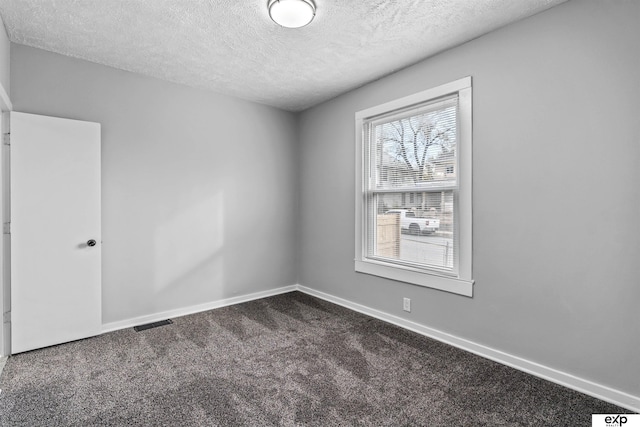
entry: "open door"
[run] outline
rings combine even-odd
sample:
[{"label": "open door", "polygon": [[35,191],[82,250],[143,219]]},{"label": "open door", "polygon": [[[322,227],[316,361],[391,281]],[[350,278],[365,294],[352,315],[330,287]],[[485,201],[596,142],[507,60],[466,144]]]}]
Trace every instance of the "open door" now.
[{"label": "open door", "polygon": [[101,332],[101,197],[100,124],[13,112],[10,115],[11,282],[11,353],[17,353],[96,335]]}]

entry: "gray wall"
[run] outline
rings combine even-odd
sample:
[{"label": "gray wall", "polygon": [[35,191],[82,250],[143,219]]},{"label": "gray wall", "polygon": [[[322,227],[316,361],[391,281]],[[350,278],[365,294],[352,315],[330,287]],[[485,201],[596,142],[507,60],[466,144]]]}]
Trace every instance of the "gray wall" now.
[{"label": "gray wall", "polygon": [[[640,298],[640,141],[640,57],[638,53],[640,1],[572,1],[494,32],[302,113],[300,120],[301,145],[300,160],[301,179],[300,284],[432,327],[628,393],[640,396],[640,343],[638,305]],[[474,116],[473,275],[476,282],[473,299],[361,274],[354,273],[354,112],[469,75],[473,76]],[[402,297],[412,298],[412,313],[402,312]]]},{"label": "gray wall", "polygon": [[107,323],[290,285],[296,283],[294,227],[296,219],[296,116],[273,108],[178,85],[19,45],[12,44],[11,82],[14,110],[102,123],[103,239],[103,322]]}]

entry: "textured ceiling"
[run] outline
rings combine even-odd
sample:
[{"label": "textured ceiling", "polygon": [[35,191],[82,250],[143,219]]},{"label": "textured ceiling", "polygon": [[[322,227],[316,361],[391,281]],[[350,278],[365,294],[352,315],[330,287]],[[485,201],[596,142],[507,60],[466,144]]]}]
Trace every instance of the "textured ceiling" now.
[{"label": "textured ceiling", "polygon": [[315,20],[308,26],[298,29],[283,29],[269,19],[266,0],[0,0],[0,12],[11,41],[145,75],[238,97],[293,111],[302,110],[412,64],[441,51],[561,3],[566,0],[316,0],[317,12]]}]

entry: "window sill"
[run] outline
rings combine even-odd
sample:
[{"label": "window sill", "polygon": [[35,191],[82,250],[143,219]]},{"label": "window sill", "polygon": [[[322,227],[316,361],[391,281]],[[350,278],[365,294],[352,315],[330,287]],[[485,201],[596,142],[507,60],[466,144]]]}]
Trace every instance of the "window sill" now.
[{"label": "window sill", "polygon": [[355,271],[376,276],[430,288],[436,289],[469,297],[473,297],[473,289],[474,281],[440,275],[436,273],[428,273],[400,267],[382,262],[369,260],[365,261],[355,260]]}]

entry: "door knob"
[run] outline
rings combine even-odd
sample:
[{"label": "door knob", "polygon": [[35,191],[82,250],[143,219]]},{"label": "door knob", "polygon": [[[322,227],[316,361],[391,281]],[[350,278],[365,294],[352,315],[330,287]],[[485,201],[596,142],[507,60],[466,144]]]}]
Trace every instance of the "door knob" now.
[{"label": "door knob", "polygon": [[97,240],[91,239],[87,241],[87,246],[92,247],[96,245],[96,241]]}]

